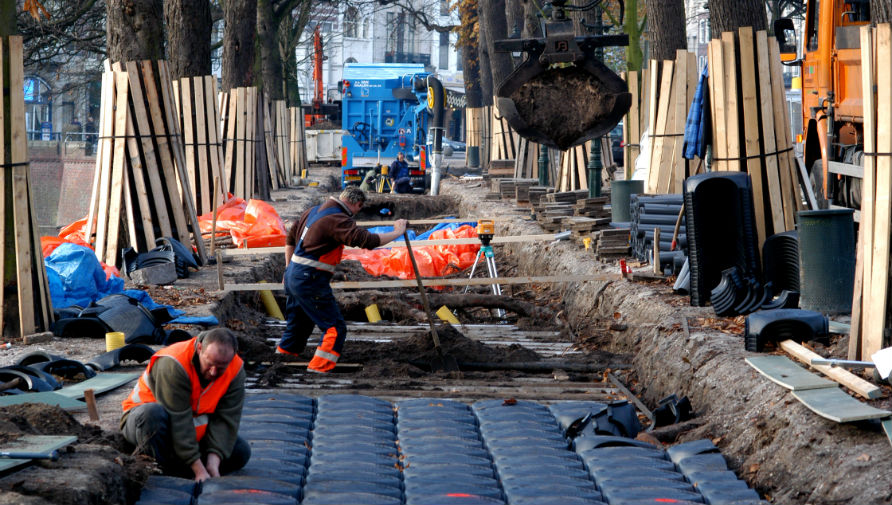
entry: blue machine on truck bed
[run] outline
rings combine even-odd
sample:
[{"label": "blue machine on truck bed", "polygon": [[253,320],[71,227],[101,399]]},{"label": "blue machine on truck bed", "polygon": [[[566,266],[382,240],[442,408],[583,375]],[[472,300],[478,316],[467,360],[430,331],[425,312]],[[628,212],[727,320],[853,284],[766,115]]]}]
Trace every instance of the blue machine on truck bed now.
[{"label": "blue machine on truck bed", "polygon": [[[442,131],[444,92],[441,83],[420,64],[365,64],[349,63],[345,65],[340,87],[343,94],[342,107],[342,128],[346,131],[342,139],[342,186],[360,183],[369,170],[374,170],[376,165],[389,166],[400,152],[404,153],[409,164],[411,183],[415,192],[423,192],[429,185],[430,175],[434,178],[433,194],[435,194],[440,175],[436,169],[442,156]],[[431,161],[434,174],[429,174],[427,169]]]}]

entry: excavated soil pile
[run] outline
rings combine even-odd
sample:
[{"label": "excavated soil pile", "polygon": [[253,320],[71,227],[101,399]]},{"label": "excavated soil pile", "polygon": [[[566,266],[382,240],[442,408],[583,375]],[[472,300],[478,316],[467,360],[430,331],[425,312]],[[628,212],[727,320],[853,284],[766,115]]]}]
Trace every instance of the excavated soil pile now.
[{"label": "excavated soil pile", "polygon": [[[441,195],[437,196],[424,195],[426,196],[403,194],[382,194],[368,193],[368,199],[363,208],[357,216],[357,220],[374,220],[415,219],[424,219],[439,216],[453,215],[454,210],[457,206],[457,201],[454,197]],[[391,213],[385,215],[380,212],[385,209]]]},{"label": "excavated soil pile", "polygon": [[0,408],[0,440],[11,440],[26,435],[69,435],[77,437],[77,442],[62,449],[64,456],[55,462],[47,460],[37,461],[30,467],[20,470],[0,479],[0,505],[43,505],[47,504],[68,505],[103,505],[109,503],[133,503],[138,497],[143,484],[156,467],[151,460],[142,456],[130,456],[132,450],[118,433],[111,434],[91,425],[81,425],[69,413],[58,407],[41,404],[25,404]]},{"label": "excavated soil pile", "polygon": [[594,76],[577,67],[550,69],[524,84],[511,95],[519,115],[530,127],[541,132],[550,138],[563,150],[573,146],[584,133],[604,122],[613,111],[616,97],[606,89],[603,83]]}]

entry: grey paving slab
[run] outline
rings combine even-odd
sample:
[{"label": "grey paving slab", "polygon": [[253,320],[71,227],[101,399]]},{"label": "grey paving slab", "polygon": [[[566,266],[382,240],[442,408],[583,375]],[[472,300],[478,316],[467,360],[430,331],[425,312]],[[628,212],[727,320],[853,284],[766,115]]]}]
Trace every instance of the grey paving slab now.
[{"label": "grey paving slab", "polygon": [[812,373],[797,364],[785,356],[767,355],[769,356],[757,356],[744,358],[746,362],[764,376],[773,382],[787,389],[794,391],[838,387],[835,382]]},{"label": "grey paving slab", "polygon": [[892,412],[875,408],[863,403],[847,394],[839,388],[827,388],[814,390],[794,391],[792,394],[809,409],[824,418],[840,423],[850,422],[871,419],[880,419],[892,416]]}]

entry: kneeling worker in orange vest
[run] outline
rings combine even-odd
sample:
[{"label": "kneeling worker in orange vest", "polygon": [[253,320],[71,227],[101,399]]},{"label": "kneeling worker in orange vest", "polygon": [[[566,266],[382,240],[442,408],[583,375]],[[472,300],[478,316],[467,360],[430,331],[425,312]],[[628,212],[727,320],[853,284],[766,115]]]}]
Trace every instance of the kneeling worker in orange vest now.
[{"label": "kneeling worker in orange vest", "polygon": [[403,219],[395,220],[393,232],[375,234],[357,226],[353,216],[363,207],[367,195],[357,186],[348,186],[340,195],[306,211],[293,225],[286,237],[284,286],[286,294],[286,327],[277,349],[278,353],[298,356],[304,349],[315,324],[322,332],[322,338],[307,369],[312,372],[326,373],[334,368],[340,356],[346,336],[346,325],[330,286],[330,281],[340,260],[345,245],[369,249],[373,249],[399,237],[406,231],[407,221]]},{"label": "kneeling worker in orange vest", "polygon": [[120,424],[125,439],[141,451],[154,457],[164,473],[201,481],[240,469],[247,463],[251,452],[249,444],[237,435],[245,396],[245,373],[242,360],[237,354],[237,339],[227,328],[217,328],[201,333],[198,337],[171,345],[156,352],[131,393],[122,403],[124,413]]}]

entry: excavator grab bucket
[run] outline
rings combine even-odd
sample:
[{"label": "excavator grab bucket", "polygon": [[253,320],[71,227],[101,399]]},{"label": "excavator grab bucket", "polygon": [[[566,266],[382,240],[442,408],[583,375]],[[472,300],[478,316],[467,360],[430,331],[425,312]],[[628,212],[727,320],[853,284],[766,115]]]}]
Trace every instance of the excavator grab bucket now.
[{"label": "excavator grab bucket", "polygon": [[608,133],[631,108],[631,96],[625,82],[595,57],[594,48],[617,45],[628,45],[627,35],[610,35],[575,37],[570,20],[546,23],[546,39],[500,40],[495,46],[500,50],[524,50],[528,56],[501,84],[496,93],[499,112],[519,135],[532,141],[561,150],[565,150]]}]

